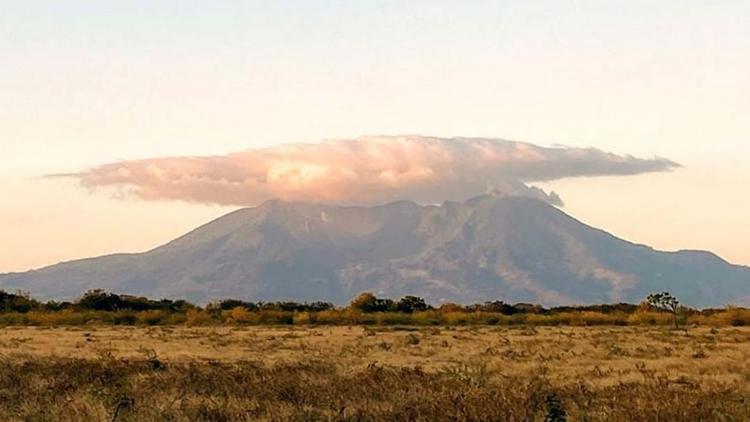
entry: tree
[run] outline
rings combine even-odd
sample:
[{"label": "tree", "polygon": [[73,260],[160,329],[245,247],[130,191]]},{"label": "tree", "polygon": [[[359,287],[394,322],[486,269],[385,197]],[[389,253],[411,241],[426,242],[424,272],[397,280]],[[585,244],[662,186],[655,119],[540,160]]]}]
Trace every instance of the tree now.
[{"label": "tree", "polygon": [[77,307],[88,310],[105,311],[115,311],[119,309],[120,300],[119,296],[107,292],[102,289],[93,289],[84,293],[82,297],[76,302]]},{"label": "tree", "polygon": [[399,312],[410,313],[427,310],[429,307],[426,303],[424,299],[419,297],[413,296],[404,296],[397,304],[397,309]]},{"label": "tree", "polygon": [[350,307],[366,313],[370,312],[374,312],[378,298],[371,292],[364,292],[354,298],[350,304]]},{"label": "tree", "polygon": [[20,291],[20,290],[15,293],[8,293],[3,290],[0,290],[0,311],[8,311],[24,313],[28,312],[33,309],[41,308],[41,303],[36,300],[31,298],[28,292]]},{"label": "tree", "polygon": [[668,292],[662,292],[658,293],[651,293],[646,299],[647,303],[651,306],[659,310],[670,312],[673,316],[675,326],[675,330],[679,328],[679,324],[678,315],[680,307],[679,301]]},{"label": "tree", "polygon": [[372,292],[363,292],[350,302],[350,307],[364,313],[385,312],[394,310],[395,306],[392,300],[388,299],[383,299],[377,298]]}]

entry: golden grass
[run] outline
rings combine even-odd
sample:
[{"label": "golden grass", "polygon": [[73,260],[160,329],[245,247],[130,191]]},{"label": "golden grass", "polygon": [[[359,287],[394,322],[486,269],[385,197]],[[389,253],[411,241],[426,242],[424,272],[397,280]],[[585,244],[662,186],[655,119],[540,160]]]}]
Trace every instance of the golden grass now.
[{"label": "golden grass", "polygon": [[[194,308],[183,311],[151,310],[139,311],[126,310],[110,311],[95,311],[70,308],[58,311],[35,310],[23,313],[15,312],[0,312],[0,326],[83,326],[87,325],[166,326],[184,325],[191,326],[247,325],[346,326],[350,325],[385,326],[404,325],[427,326],[577,326],[670,326],[674,324],[673,316],[667,312],[658,312],[646,310],[602,312],[589,310],[536,312],[508,314],[497,312],[456,310],[449,308],[408,313],[400,312],[386,312],[364,313],[350,307],[317,311],[288,311],[270,309],[250,310],[244,307],[236,307],[228,310]],[[679,314],[678,321],[683,326],[724,327],[750,326],[750,309],[729,307],[725,309],[700,311],[687,310]]]},{"label": "golden grass", "polygon": [[[115,412],[120,420],[542,420],[557,403],[572,420],[610,420],[747,420],[750,416],[750,327],[698,328],[677,331],[664,327],[355,327],[184,326],[126,327],[93,326],[85,327],[8,327],[0,331],[0,420],[111,420]],[[249,318],[247,314],[233,311],[232,318]],[[46,401],[42,410],[34,400]]]}]

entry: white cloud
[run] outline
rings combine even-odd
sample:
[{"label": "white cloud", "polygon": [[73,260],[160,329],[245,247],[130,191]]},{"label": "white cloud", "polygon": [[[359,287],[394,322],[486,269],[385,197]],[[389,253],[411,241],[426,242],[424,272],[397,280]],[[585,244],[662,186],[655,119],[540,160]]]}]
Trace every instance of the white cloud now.
[{"label": "white cloud", "polygon": [[270,148],[250,150],[222,156],[156,158],[106,164],[80,173],[68,175],[79,179],[83,186],[94,188],[112,186],[124,188],[134,195],[145,200],[181,200],[194,202],[249,206],[274,198],[293,201],[309,201],[352,204],[370,204],[405,199],[426,203],[437,203],[446,200],[461,200],[489,190],[498,190],[508,194],[534,197],[559,204],[559,197],[528,186],[527,182],[541,181],[580,176],[625,175],[670,170],[678,165],[661,158],[644,159],[607,153],[600,150],[558,147],[550,148],[499,139],[473,138],[442,138],[415,136],[375,136],[346,140],[325,141],[319,144],[288,144]]}]

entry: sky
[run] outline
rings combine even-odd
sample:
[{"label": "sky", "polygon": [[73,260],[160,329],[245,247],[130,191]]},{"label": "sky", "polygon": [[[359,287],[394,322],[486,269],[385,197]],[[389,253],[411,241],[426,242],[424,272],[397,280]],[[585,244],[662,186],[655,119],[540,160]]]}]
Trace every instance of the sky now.
[{"label": "sky", "polygon": [[0,272],[26,270],[66,260],[116,252],[147,250],[242,205],[159,197],[149,199],[87,184],[82,177],[45,177],[54,174],[87,175],[111,163],[132,163],[157,157],[225,157],[243,151],[366,136],[417,134],[444,138],[481,137],[528,142],[541,147],[593,148],[622,157],[630,155],[647,160],[661,157],[682,165],[673,169],[627,176],[602,174],[527,182],[563,198],[564,210],[582,221],[632,241],[667,250],[711,249],[731,262],[750,265],[750,199],[748,195],[750,144],[750,1],[635,0],[589,1],[280,1],[22,1],[4,0],[0,20]]}]

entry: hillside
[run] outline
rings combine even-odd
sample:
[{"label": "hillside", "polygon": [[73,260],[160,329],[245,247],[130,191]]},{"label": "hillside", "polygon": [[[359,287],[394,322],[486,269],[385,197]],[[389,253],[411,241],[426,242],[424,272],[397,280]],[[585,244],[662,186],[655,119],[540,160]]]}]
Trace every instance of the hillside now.
[{"label": "hillside", "polygon": [[30,272],[0,275],[0,289],[24,289],[41,298],[72,299],[91,287],[154,297],[185,298],[199,302],[228,297],[256,300],[327,300],[342,304],[361,291],[370,290],[381,296],[398,297],[407,294],[418,294],[434,304],[449,301],[468,303],[487,300],[524,301],[552,305],[577,303],[636,302],[652,291],[669,290],[687,304],[700,307],[750,303],[750,269],[730,264],[710,253],[696,251],[662,252],[621,240],[601,230],[587,226],[550,205],[534,199],[485,194],[462,203],[447,202],[440,206],[422,206],[405,201],[374,207],[346,207],[274,201],[230,213],[156,249],[144,253],[114,255],[62,263]]}]

